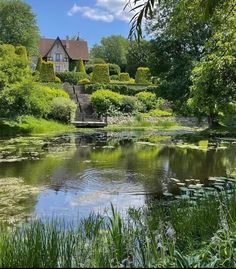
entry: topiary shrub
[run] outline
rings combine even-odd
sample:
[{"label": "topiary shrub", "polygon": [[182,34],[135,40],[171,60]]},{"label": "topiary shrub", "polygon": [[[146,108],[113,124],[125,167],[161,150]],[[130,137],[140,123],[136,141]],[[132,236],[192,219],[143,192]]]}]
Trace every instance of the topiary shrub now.
[{"label": "topiary shrub", "polygon": [[85,73],[86,73],[86,72],[83,60],[81,58],[77,61],[76,68],[76,72]]},{"label": "topiary shrub", "polygon": [[120,109],[122,104],[123,97],[121,94],[113,92],[109,90],[107,90],[101,89],[103,90],[98,90],[92,94],[91,100],[92,104],[93,107],[98,114],[99,115],[105,116],[106,115],[113,115],[117,113]]},{"label": "topiary shrub", "polygon": [[130,78],[129,73],[120,73],[119,78],[120,81],[125,81],[129,82],[130,80]]},{"label": "topiary shrub", "polygon": [[151,74],[149,68],[145,67],[139,67],[136,72],[135,79],[135,83],[140,84],[149,84],[151,79]]},{"label": "topiary shrub", "polygon": [[102,82],[108,83],[110,82],[109,71],[109,69],[108,64],[95,64],[93,69],[93,73],[91,81],[93,83],[104,83]]},{"label": "topiary shrub", "polygon": [[136,95],[136,96],[142,105],[143,107],[141,112],[146,112],[151,110],[152,109],[156,108],[157,104],[157,98],[155,94],[150,92],[141,92],[137,94]]},{"label": "topiary shrub", "polygon": [[115,75],[119,75],[121,71],[120,66],[116,64],[112,64],[111,63],[107,64],[109,65],[109,72],[110,76]]},{"label": "topiary shrub", "polygon": [[41,57],[39,57],[37,62],[36,69],[35,70],[39,72],[40,72],[42,64],[43,61]]},{"label": "topiary shrub", "polygon": [[55,73],[53,63],[49,61],[49,62],[42,61],[42,62],[40,70],[40,80],[43,82],[54,82],[55,80],[55,76],[56,78]]},{"label": "topiary shrub", "polygon": [[110,80],[117,81],[119,81],[119,76],[117,75],[111,75],[110,78]]},{"label": "topiary shrub", "polygon": [[54,97],[51,103],[51,109],[48,117],[55,120],[61,121],[67,123],[69,123],[74,120],[75,116],[75,111],[76,113],[77,106],[72,100],[64,98],[65,97],[56,97],[55,99]]}]

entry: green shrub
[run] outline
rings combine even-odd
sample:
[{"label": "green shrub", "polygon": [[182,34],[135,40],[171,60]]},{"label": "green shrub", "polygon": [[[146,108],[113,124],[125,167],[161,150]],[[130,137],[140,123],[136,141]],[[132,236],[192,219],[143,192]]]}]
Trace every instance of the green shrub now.
[{"label": "green shrub", "polygon": [[91,74],[93,71],[93,65],[91,64],[87,64],[85,67],[86,72],[87,74]]},{"label": "green shrub", "polygon": [[81,58],[77,61],[76,68],[76,72],[85,73],[86,73],[86,72],[83,60]]},{"label": "green shrub", "polygon": [[121,71],[120,66],[116,64],[112,64],[110,63],[108,64],[109,68],[109,72],[110,76],[115,75],[119,75]]},{"label": "green shrub", "polygon": [[155,109],[153,110],[152,110],[145,114],[145,117],[162,117],[171,116],[173,115],[172,112],[168,111],[164,111],[159,109]]},{"label": "green shrub", "polygon": [[55,83],[61,83],[61,81],[59,77],[55,76]]},{"label": "green shrub", "polygon": [[90,77],[85,73],[77,72],[60,72],[56,73],[56,74],[58,78],[59,77],[63,83],[67,82],[73,85],[77,85],[80,80],[85,79]]},{"label": "green shrub", "polygon": [[68,94],[64,90],[56,89],[52,89],[46,86],[41,85],[37,83],[31,83],[24,83],[20,85],[15,85],[10,88],[7,88],[1,92],[0,97],[0,111],[3,116],[10,117],[14,117],[24,115],[34,115],[32,116],[47,118],[51,110],[51,103],[54,97],[63,97],[69,99]]},{"label": "green shrub", "polygon": [[51,103],[51,109],[49,114],[49,118],[60,121],[68,123],[75,119],[75,114],[77,107],[77,105],[71,100],[64,97],[56,97],[55,99],[54,97]]},{"label": "green shrub", "polygon": [[120,110],[122,104],[123,96],[118,93],[113,92],[109,90],[99,90],[95,92],[92,95],[91,102],[92,100],[92,105],[96,112],[100,115],[112,115],[116,113],[116,112]]},{"label": "green shrub", "polygon": [[149,84],[151,79],[151,74],[149,68],[145,67],[139,67],[136,72],[135,78],[135,82],[138,84],[138,83],[143,84]]},{"label": "green shrub", "polygon": [[41,68],[42,64],[43,61],[41,57],[39,57],[37,62],[36,69],[34,69],[40,73]]},{"label": "green shrub", "polygon": [[111,75],[110,78],[111,82],[112,80],[115,81],[119,81],[120,77],[119,79],[119,75]]},{"label": "green shrub", "polygon": [[90,80],[87,78],[81,80],[80,79],[79,84],[86,84],[90,83]]},{"label": "green shrub", "polygon": [[26,80],[31,80],[32,78],[32,74],[29,68],[29,63],[26,52],[24,47],[19,46],[15,47],[9,44],[3,44],[5,45],[0,45],[0,89],[1,91],[4,87],[9,86],[15,83],[19,83]]},{"label": "green shrub", "polygon": [[109,83],[110,82],[109,73],[109,69],[108,64],[95,64],[93,70],[92,80],[90,80],[94,83],[101,83],[105,82]]},{"label": "green shrub", "polygon": [[129,96],[123,96],[121,107],[121,111],[125,113],[130,113],[134,112],[137,108],[137,101],[135,97]]},{"label": "green shrub", "polygon": [[55,74],[54,67],[52,62],[48,62],[42,61],[42,62],[40,70],[40,81],[45,82],[54,82],[55,80],[55,76],[56,78]]},{"label": "green shrub", "polygon": [[120,73],[120,77],[119,75],[120,81],[125,81],[129,82],[130,80],[130,78],[129,73]]},{"label": "green shrub", "polygon": [[135,95],[137,96],[137,97],[140,102],[142,103],[143,107],[143,111],[140,112],[146,112],[151,110],[152,109],[156,108],[157,104],[157,99],[155,94],[150,92],[141,92]]}]

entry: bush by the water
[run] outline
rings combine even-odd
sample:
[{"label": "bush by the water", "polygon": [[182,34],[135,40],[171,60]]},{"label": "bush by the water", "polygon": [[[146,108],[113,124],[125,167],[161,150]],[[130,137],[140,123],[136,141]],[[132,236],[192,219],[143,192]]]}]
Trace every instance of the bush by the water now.
[{"label": "bush by the water", "polygon": [[49,118],[63,122],[70,123],[75,118],[75,114],[77,107],[77,106],[72,100],[64,98],[65,97],[56,97],[55,99],[54,97],[51,103],[51,109],[49,114]]},{"label": "bush by the water", "polygon": [[[23,115],[31,115],[37,117],[48,118],[52,117],[51,113],[55,110],[54,106],[55,104],[58,108],[58,104],[53,101],[59,97],[60,97],[61,102],[65,102],[67,105],[67,114],[70,113],[73,115],[74,107],[74,103],[69,105],[68,101],[70,101],[67,93],[62,89],[53,89],[38,83],[28,82],[25,83],[12,85],[11,88],[7,88],[3,90],[0,94],[0,111],[2,116],[7,117],[15,117]],[[57,119],[63,121],[66,117],[58,115]],[[56,117],[54,112],[53,118],[57,118]]]},{"label": "bush by the water", "polygon": [[121,94],[108,90],[102,89],[104,90],[99,90],[93,93],[91,98],[92,104],[93,107],[98,114],[101,115],[105,116],[106,115],[111,115],[113,114],[120,109],[122,102],[123,97]]},{"label": "bush by the water", "polygon": [[143,106],[143,110],[140,112],[146,112],[157,107],[157,98],[155,94],[150,92],[141,92],[137,94],[136,95],[136,96],[140,102]]}]

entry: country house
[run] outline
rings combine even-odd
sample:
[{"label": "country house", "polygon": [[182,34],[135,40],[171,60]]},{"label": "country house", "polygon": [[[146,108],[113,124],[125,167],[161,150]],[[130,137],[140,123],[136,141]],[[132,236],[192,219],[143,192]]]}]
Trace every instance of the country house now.
[{"label": "country house", "polygon": [[85,63],[88,61],[89,57],[87,42],[83,40],[79,39],[79,37],[75,40],[71,40],[68,38],[65,40],[61,40],[58,36],[56,39],[42,38],[40,40],[39,47],[40,55],[43,60],[53,62],[55,71],[57,72],[73,70],[73,65],[74,67],[75,62],[81,58]]}]

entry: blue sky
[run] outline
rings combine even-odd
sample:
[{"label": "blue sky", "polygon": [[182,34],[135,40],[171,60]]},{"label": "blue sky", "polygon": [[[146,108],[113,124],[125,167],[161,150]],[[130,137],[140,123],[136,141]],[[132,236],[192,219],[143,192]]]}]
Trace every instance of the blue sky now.
[{"label": "blue sky", "polygon": [[112,35],[122,35],[126,37],[128,36],[129,28],[129,21],[133,14],[127,11],[124,13],[123,8],[127,0],[24,0],[32,6],[33,11],[37,17],[37,20],[42,36],[54,38],[58,36],[63,39],[68,35],[71,36],[75,35],[79,32],[81,38],[87,40],[90,49],[94,43],[99,43],[102,37]]}]

